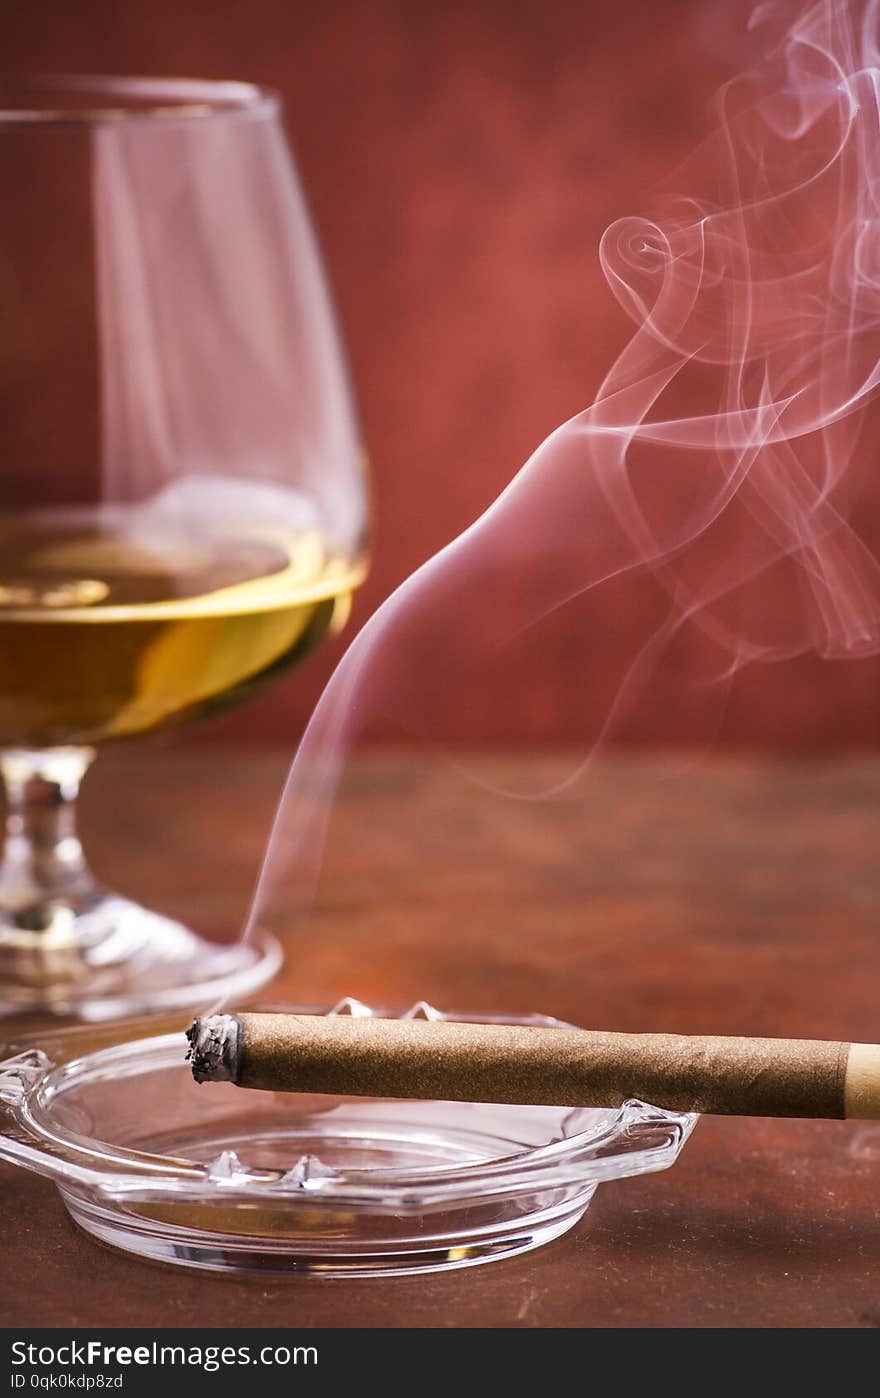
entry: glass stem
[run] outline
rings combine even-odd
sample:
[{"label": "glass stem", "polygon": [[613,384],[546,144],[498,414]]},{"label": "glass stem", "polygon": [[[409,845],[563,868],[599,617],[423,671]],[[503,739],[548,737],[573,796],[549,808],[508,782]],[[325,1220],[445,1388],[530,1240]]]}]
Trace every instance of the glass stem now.
[{"label": "glass stem", "polygon": [[90,748],[60,748],[41,751],[17,749],[0,752],[0,768],[7,795],[6,839],[0,866],[0,918],[25,931],[42,932],[58,926],[58,909],[66,908],[73,916],[94,900],[96,890],[76,833],[75,804],[83,777],[95,754]]}]

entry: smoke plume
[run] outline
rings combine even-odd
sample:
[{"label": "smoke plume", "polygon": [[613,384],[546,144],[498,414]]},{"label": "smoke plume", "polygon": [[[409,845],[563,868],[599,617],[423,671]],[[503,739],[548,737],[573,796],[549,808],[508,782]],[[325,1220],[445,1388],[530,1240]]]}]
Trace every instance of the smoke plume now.
[{"label": "smoke plume", "polygon": [[[880,648],[880,570],[858,510],[861,475],[870,467],[860,435],[880,378],[880,120],[877,4],[821,0],[809,5],[773,3],[756,8],[750,26],[764,56],[719,93],[710,136],[676,176],[676,189],[648,215],[623,217],[606,230],[599,253],[609,289],[632,322],[632,334],[588,407],[550,433],[483,516],[420,568],[384,603],[351,644],[314,711],[288,778],[248,925],[265,920],[269,900],[283,878],[307,900],[321,853],[333,793],[351,744],[379,718],[420,734],[420,694],[442,664],[452,705],[478,693],[483,665],[558,609],[627,574],[649,573],[663,591],[663,617],[632,659],[601,727],[612,734],[634,692],[645,689],[679,634],[696,628],[706,646],[706,682],[721,689],[743,665],[789,659],[811,650],[830,661],[871,655]],[[498,578],[520,580],[516,608],[492,606]],[[483,631],[476,651],[460,616],[477,610]],[[584,704],[590,701],[590,656],[583,660]]]}]

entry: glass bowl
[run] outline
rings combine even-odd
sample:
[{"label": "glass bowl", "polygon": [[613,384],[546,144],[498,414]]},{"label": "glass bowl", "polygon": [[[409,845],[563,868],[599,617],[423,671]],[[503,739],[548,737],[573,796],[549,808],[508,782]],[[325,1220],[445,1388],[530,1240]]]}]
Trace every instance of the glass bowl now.
[{"label": "glass bowl", "polygon": [[[96,1239],[146,1258],[202,1269],[266,1275],[391,1275],[467,1266],[527,1251],[561,1235],[583,1215],[599,1182],[659,1170],[674,1163],[697,1118],[632,1100],[614,1110],[345,1098],[244,1091],[228,1084],[196,1085],[185,1062],[182,1032],[121,1042],[60,1064],[35,1047],[0,1062],[0,1155],[54,1179],[73,1219]],[[328,1011],[298,1007],[297,1012],[477,1020],[486,1016],[439,1012],[422,1002],[405,1012],[367,1007],[350,998]],[[561,1026],[559,1021],[538,1016],[496,1018],[493,1022]]]}]

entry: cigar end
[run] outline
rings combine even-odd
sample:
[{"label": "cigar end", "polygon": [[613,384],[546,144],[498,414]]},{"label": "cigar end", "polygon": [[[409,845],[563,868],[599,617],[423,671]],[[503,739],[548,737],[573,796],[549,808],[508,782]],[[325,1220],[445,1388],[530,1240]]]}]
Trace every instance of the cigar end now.
[{"label": "cigar end", "polygon": [[237,1082],[239,1059],[240,1022],[237,1016],[219,1014],[196,1019],[185,1033],[189,1043],[186,1059],[191,1062],[192,1076],[197,1083],[212,1082]]}]

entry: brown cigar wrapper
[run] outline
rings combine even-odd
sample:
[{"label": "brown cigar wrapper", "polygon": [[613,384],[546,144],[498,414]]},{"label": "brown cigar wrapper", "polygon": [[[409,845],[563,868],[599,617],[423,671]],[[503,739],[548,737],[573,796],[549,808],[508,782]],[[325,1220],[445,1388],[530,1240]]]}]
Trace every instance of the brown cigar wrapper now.
[{"label": "brown cigar wrapper", "polygon": [[848,1077],[851,1046],[847,1043],[786,1039],[745,1039],[719,1036],[689,1037],[667,1034],[632,1034],[435,1021],[409,1021],[299,1015],[239,1014],[239,1055],[235,1080],[240,1086],[268,1090],[326,1094],[578,1106],[615,1106],[634,1096],[671,1109],[719,1114],[832,1118],[880,1115],[880,1047],[853,1045],[853,1066]]}]

